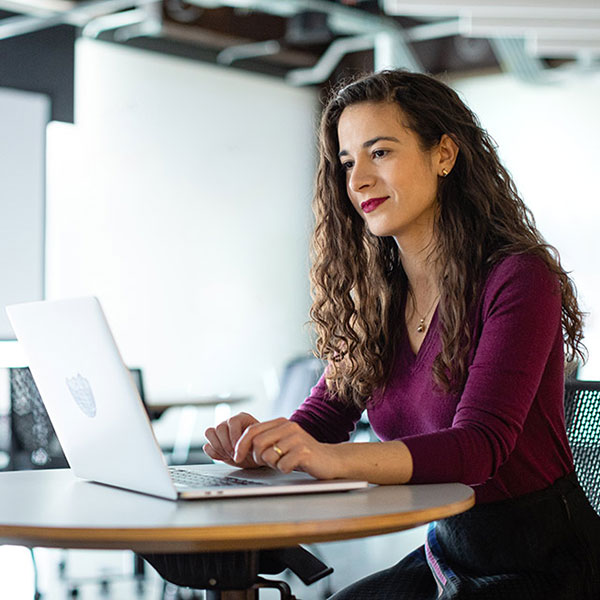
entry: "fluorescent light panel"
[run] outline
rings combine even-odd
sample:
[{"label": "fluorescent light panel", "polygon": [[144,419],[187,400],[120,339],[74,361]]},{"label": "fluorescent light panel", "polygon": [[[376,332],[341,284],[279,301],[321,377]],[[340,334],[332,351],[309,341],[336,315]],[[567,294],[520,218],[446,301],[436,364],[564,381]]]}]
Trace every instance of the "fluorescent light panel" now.
[{"label": "fluorescent light panel", "polygon": [[62,12],[70,10],[77,6],[77,3],[69,0],[0,0],[0,9],[18,13],[36,14],[43,15],[50,13]]},{"label": "fluorescent light panel", "polygon": [[390,15],[447,17],[469,15],[507,17],[521,17],[536,16],[552,18],[573,18],[600,17],[600,5],[598,0],[500,0],[489,2],[478,0],[437,0],[419,2],[408,0],[384,0],[383,5],[384,11]]},{"label": "fluorescent light panel", "polygon": [[462,35],[473,37],[498,37],[521,36],[527,34],[534,34],[542,37],[568,39],[600,39],[600,19],[571,19],[565,18],[561,19],[543,18],[498,18],[473,16],[460,18],[460,30]]},{"label": "fluorescent light panel", "polygon": [[600,40],[597,39],[593,40],[577,39],[569,40],[560,40],[545,38],[537,38],[529,41],[527,47],[528,51],[537,56],[545,58],[576,58],[584,56],[596,58],[600,58]]}]

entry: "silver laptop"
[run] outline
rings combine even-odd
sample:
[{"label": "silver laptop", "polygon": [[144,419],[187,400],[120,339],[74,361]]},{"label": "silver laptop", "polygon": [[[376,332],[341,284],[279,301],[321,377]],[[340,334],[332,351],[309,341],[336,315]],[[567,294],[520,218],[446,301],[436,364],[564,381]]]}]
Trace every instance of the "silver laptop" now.
[{"label": "silver laptop", "polygon": [[63,300],[26,303],[7,307],[7,312],[15,333],[27,356],[30,369],[71,469],[80,478],[174,500],[240,496],[248,496],[349,490],[368,486],[364,481],[336,480],[317,480],[304,473],[281,474],[271,469],[243,470],[221,464],[168,467],[159,446],[130,372],[123,362],[99,302],[94,296]]}]

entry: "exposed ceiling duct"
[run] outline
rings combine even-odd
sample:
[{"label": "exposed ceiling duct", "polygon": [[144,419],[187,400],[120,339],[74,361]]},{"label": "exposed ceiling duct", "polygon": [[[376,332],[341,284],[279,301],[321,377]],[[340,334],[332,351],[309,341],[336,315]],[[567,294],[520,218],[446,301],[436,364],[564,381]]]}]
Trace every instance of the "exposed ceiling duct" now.
[{"label": "exposed ceiling duct", "polygon": [[294,85],[315,85],[324,83],[345,67],[360,69],[398,67],[431,72],[476,71],[487,69],[504,69],[532,82],[546,82],[552,73],[568,67],[598,69],[600,62],[600,5],[597,0],[491,0],[487,2],[472,0],[377,1],[278,0],[40,0],[0,0],[0,9],[8,11],[6,18],[0,20],[0,40],[65,23],[79,27],[82,35],[181,53],[188,47],[190,55],[238,68],[259,69],[281,76]]}]

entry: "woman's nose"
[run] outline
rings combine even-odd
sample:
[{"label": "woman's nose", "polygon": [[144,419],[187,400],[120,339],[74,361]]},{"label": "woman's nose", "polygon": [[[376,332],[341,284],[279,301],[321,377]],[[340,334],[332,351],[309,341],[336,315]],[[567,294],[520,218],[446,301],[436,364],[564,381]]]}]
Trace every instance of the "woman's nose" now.
[{"label": "woman's nose", "polygon": [[369,167],[363,163],[357,161],[351,171],[349,181],[348,183],[351,190],[355,192],[358,192],[372,185],[374,180],[374,175]]}]

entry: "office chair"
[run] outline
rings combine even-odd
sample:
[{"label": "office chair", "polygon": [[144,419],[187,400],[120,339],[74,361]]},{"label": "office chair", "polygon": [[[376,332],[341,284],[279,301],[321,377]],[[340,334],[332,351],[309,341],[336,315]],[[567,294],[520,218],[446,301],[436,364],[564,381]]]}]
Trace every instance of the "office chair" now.
[{"label": "office chair", "polygon": [[569,380],[565,383],[565,419],[568,438],[572,450],[577,476],[588,499],[596,512],[600,515],[600,381],[591,381]]},{"label": "office chair", "polygon": [[146,554],[142,557],[149,562],[164,580],[182,588],[190,588],[194,590],[205,590],[205,600],[222,600],[237,598],[248,600],[258,600],[259,589],[275,589],[279,591],[281,600],[296,600],[288,584],[283,581],[265,579],[259,574],[277,574],[288,568],[299,577],[305,585],[309,585],[331,574],[333,570],[300,545],[295,547],[272,550],[254,550],[230,552],[216,552],[185,554]]},{"label": "office chair", "polygon": [[35,383],[28,368],[10,368],[9,372],[10,390],[10,427],[11,433],[9,470],[20,470],[68,467],[68,463],[63,453]]},{"label": "office chair", "polygon": [[[308,397],[313,386],[317,383],[325,368],[325,362],[311,355],[307,355],[294,358],[285,365],[281,380],[279,392],[273,403],[272,418],[281,416],[289,417],[293,412]],[[351,436],[351,441],[376,441],[376,437],[371,428],[365,413],[364,412]]]},{"label": "office chair", "polygon": [[273,418],[281,416],[289,417],[294,410],[309,396],[311,388],[317,383],[324,369],[325,363],[312,355],[295,357],[287,362],[282,373],[280,380],[279,392],[273,402],[271,413]]}]

